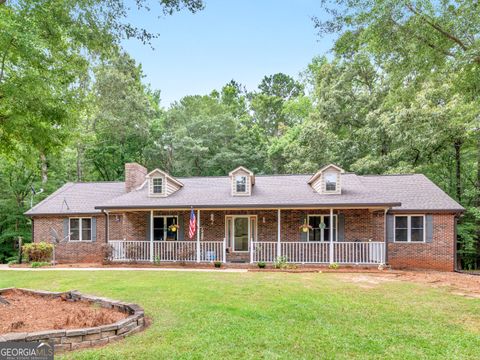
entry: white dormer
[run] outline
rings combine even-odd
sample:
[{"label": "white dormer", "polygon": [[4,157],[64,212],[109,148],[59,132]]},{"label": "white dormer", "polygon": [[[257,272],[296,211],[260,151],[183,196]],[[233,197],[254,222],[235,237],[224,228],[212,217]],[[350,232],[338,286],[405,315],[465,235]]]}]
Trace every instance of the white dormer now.
[{"label": "white dormer", "polygon": [[149,192],[149,196],[154,197],[165,197],[170,195],[179,190],[183,185],[183,184],[171,176],[167,173],[159,169],[155,169],[146,175],[146,179],[148,186]]},{"label": "white dormer", "polygon": [[240,166],[233,170],[229,174],[231,181],[232,196],[250,196],[252,192],[252,188],[255,182],[255,178],[253,172],[252,172],[244,167]]},{"label": "white dormer", "polygon": [[312,187],[316,191],[321,194],[341,194],[341,176],[344,172],[344,170],[333,164],[331,164],[323,167],[312,176],[308,182]]}]

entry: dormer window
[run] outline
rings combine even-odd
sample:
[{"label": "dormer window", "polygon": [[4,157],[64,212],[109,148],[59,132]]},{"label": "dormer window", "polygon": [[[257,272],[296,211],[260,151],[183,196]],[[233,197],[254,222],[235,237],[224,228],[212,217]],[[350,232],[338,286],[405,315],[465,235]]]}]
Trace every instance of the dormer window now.
[{"label": "dormer window", "polygon": [[154,197],[166,197],[171,195],[179,190],[183,187],[183,184],[164,171],[156,169],[146,175],[149,192],[149,196]]},{"label": "dormer window", "polygon": [[247,189],[247,177],[245,176],[236,176],[236,192],[239,193],[246,193]]},{"label": "dormer window", "polygon": [[152,179],[153,185],[152,183],[153,188],[152,190],[153,194],[162,194],[163,192],[163,178],[154,178]]},{"label": "dormer window", "polygon": [[229,173],[230,180],[232,185],[231,186],[231,190],[232,196],[248,196],[252,195],[252,188],[255,183],[255,178],[253,172],[241,166],[234,170]]},{"label": "dormer window", "polygon": [[329,192],[332,191],[336,191],[337,185],[337,178],[338,174],[333,172],[329,172],[325,174],[325,191]]},{"label": "dormer window", "polygon": [[320,194],[342,194],[341,184],[342,176],[344,170],[334,164],[330,164],[322,168],[310,178],[308,182],[315,191]]}]

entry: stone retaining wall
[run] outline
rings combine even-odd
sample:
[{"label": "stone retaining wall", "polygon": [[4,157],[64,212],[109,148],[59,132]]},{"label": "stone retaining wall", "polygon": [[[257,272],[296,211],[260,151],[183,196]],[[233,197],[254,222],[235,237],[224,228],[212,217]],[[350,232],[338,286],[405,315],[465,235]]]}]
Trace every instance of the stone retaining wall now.
[{"label": "stone retaining wall", "polygon": [[128,317],[112,324],[89,328],[72,329],[64,330],[51,330],[31,332],[20,332],[0,334],[0,342],[11,341],[53,341],[56,353],[66,351],[92,347],[106,344],[110,342],[122,339],[128,335],[136,333],[145,328],[146,324],[144,314],[144,310],[138,305],[90,295],[84,295],[76,291],[60,292],[53,292],[24,289],[7,288],[5,289],[0,289],[0,294],[13,290],[20,291],[38,296],[55,298],[61,297],[70,301],[85,301],[93,304],[97,304],[102,307],[116,310],[128,314]]}]

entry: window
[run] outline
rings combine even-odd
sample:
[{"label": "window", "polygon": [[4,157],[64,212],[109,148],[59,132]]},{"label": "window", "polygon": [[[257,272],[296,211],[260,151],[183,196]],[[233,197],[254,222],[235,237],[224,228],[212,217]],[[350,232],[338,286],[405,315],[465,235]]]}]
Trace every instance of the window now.
[{"label": "window", "polygon": [[173,229],[169,229],[171,225],[178,224],[178,218],[175,216],[155,216],[153,220],[153,241],[163,241],[165,240],[176,241],[178,237],[178,232],[183,229],[177,229],[177,231],[173,231]]},{"label": "window", "polygon": [[423,215],[402,215],[400,216],[395,216],[395,242],[425,242],[425,234],[424,227],[425,219]]},{"label": "window", "polygon": [[336,191],[337,185],[337,174],[333,172],[330,172],[325,174],[325,190],[328,191]]},{"label": "window", "polygon": [[[308,215],[308,224],[313,228],[309,230],[308,241],[329,241],[330,232],[331,228],[330,223],[330,215]],[[337,237],[337,217],[335,214],[333,217],[333,240],[336,241]]]},{"label": "window", "polygon": [[159,194],[163,193],[163,179],[161,178],[154,178],[152,179],[153,183],[152,192],[155,194]]},{"label": "window", "polygon": [[236,192],[239,193],[244,193],[247,191],[247,187],[246,185],[247,181],[247,177],[245,176],[237,176],[236,179]]},{"label": "window", "polygon": [[69,221],[70,232],[70,236],[69,241],[92,241],[92,218],[70,218]]}]

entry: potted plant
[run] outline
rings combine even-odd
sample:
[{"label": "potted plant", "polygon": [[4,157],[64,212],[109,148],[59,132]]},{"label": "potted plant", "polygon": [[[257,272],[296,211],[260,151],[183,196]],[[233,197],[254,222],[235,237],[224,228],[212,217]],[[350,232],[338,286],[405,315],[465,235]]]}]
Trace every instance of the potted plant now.
[{"label": "potted plant", "polygon": [[222,262],[217,260],[218,261],[214,261],[214,267],[217,268],[221,268],[222,264]]},{"label": "potted plant", "polygon": [[301,232],[306,232],[304,233],[308,232],[308,231],[313,229],[313,227],[308,224],[307,225],[307,221],[305,218],[304,222],[299,228]]},{"label": "potted plant", "polygon": [[257,265],[260,269],[264,269],[266,267],[266,263],[263,261],[259,261],[257,264]]},{"label": "potted plant", "polygon": [[179,228],[178,224],[173,224],[169,226],[168,229],[169,231],[173,232],[177,232],[177,231]]}]

